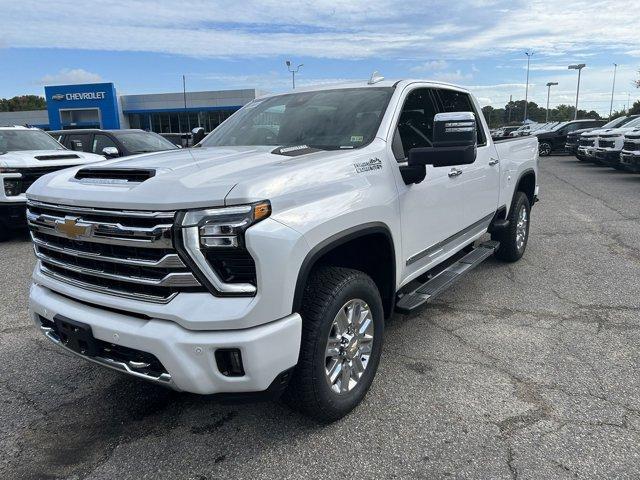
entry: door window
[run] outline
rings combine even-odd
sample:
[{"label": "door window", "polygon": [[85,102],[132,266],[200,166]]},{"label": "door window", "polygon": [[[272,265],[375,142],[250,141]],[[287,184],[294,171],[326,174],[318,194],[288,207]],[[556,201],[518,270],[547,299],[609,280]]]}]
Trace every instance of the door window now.
[{"label": "door window", "polygon": [[394,136],[392,147],[396,159],[401,162],[407,160],[409,151],[413,148],[427,147],[432,146],[433,132],[433,123],[434,117],[437,111],[433,96],[431,89],[422,88],[411,91],[405,101]]},{"label": "door window", "polygon": [[486,140],[478,112],[476,110],[469,94],[454,90],[438,89],[436,92],[441,107],[441,111],[446,112],[473,112],[476,118],[476,125],[478,146],[486,145]]},{"label": "door window", "polygon": [[104,148],[109,147],[113,147],[118,148],[116,144],[109,136],[102,134],[95,134],[92,147],[92,152],[98,154],[102,154]]},{"label": "door window", "polygon": [[67,134],[67,137],[65,141],[65,144],[69,149],[81,151],[90,152],[89,138],[89,134]]}]

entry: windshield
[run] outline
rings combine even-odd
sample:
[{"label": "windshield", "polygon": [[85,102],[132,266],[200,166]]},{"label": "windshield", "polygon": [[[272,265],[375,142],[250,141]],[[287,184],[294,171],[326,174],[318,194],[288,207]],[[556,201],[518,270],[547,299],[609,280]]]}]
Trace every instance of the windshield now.
[{"label": "windshield", "polygon": [[393,92],[393,87],[384,88],[359,88],[316,91],[281,95],[251,102],[236,113],[205,138],[201,144],[203,147],[220,146],[305,146],[324,149],[357,148],[365,145],[372,141],[376,134],[389,100]]},{"label": "windshield", "polygon": [[637,127],[640,126],[640,117],[635,117],[628,122],[623,125],[624,129],[625,128]]},{"label": "windshield", "polygon": [[626,117],[619,117],[615,119],[612,120],[601,127],[599,127],[603,129],[608,128],[615,128],[620,127],[638,119],[640,117],[634,116],[628,116]]},{"label": "windshield", "polygon": [[129,152],[134,153],[143,153],[152,152],[175,149],[178,148],[174,144],[156,133],[140,131],[141,132],[113,132],[114,136],[122,143]]},{"label": "windshield", "polygon": [[563,127],[564,126],[570,122],[561,122],[551,128],[549,131],[556,131]]},{"label": "windshield", "polygon": [[15,129],[0,129],[0,153],[4,153],[14,151],[37,150],[62,150],[65,148],[46,133],[40,130]]}]

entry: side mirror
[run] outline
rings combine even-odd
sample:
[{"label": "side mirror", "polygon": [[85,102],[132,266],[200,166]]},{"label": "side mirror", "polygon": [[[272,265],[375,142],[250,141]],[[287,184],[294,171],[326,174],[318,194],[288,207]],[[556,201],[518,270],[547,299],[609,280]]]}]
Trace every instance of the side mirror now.
[{"label": "side mirror", "polygon": [[192,145],[196,145],[198,143],[205,137],[205,133],[204,128],[200,127],[195,127],[197,128],[192,129]]},{"label": "side mirror", "polygon": [[413,148],[409,152],[408,166],[417,165],[431,165],[435,167],[454,166],[474,163],[476,157],[477,139],[476,118],[472,112],[437,113],[434,118],[433,137],[433,143],[432,147]]},{"label": "side mirror", "polygon": [[119,157],[120,153],[116,147],[104,147],[102,151],[103,154],[108,158],[112,158]]},{"label": "side mirror", "polygon": [[83,151],[83,143],[79,140],[72,140],[71,143],[71,149],[75,151]]}]

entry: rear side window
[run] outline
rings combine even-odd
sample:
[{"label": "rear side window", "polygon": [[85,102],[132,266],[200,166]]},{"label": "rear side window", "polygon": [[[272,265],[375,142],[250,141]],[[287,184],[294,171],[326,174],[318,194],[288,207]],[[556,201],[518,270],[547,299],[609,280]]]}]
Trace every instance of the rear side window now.
[{"label": "rear side window", "polygon": [[474,112],[476,119],[476,124],[478,145],[486,145],[486,140],[478,112],[476,110],[469,94],[462,92],[453,90],[439,89],[436,92],[440,105],[441,110],[444,112]]}]

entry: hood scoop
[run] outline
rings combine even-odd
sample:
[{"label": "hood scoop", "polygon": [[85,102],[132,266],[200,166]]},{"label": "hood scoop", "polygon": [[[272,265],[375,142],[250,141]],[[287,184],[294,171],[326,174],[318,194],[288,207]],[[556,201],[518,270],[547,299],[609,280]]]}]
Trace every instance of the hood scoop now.
[{"label": "hood scoop", "polygon": [[76,154],[51,154],[47,155],[39,155],[34,157],[35,159],[44,161],[49,160],[57,160],[76,159],[81,158]]},{"label": "hood scoop", "polygon": [[127,168],[104,168],[94,167],[92,168],[82,168],[76,172],[75,179],[88,183],[111,184],[120,184],[141,183],[155,176],[157,170],[153,169]]}]

